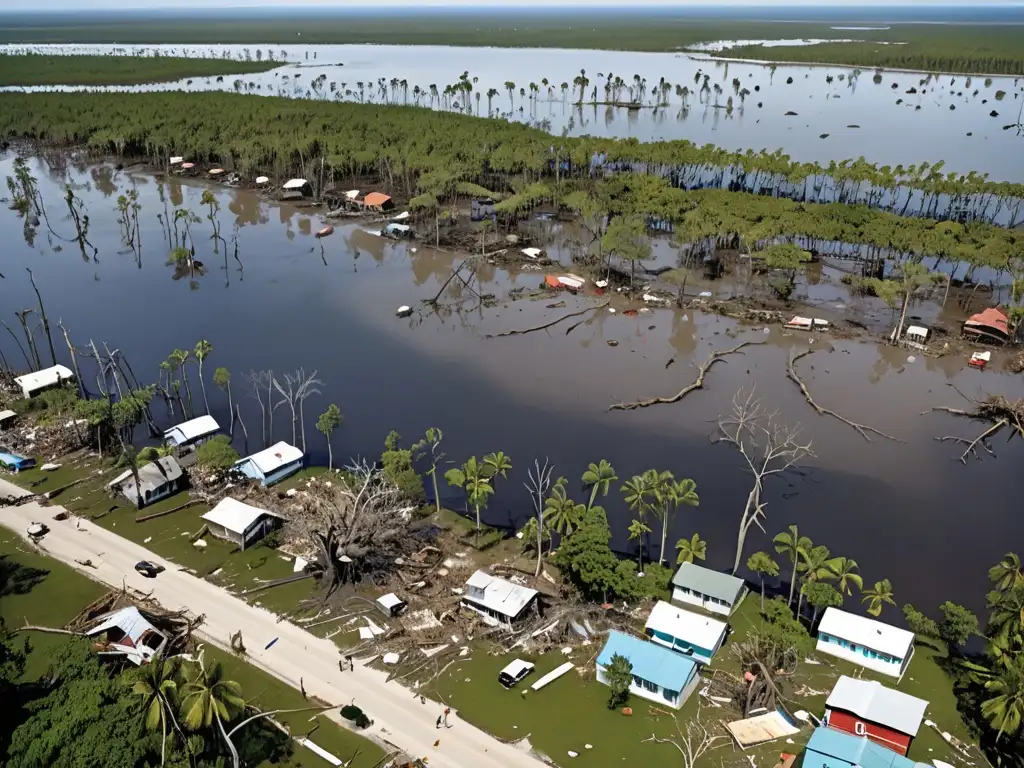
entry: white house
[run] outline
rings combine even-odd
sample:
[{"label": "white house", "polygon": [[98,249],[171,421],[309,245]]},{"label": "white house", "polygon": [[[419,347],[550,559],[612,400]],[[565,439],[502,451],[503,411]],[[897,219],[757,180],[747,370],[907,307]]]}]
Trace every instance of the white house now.
[{"label": "white house", "polygon": [[214,536],[233,542],[243,550],[256,542],[273,529],[281,518],[273,513],[226,496],[213,508],[202,516]]},{"label": "white house", "polygon": [[633,679],[630,687],[630,693],[665,706],[680,709],[699,684],[698,666],[693,660],[661,646],[612,629],[608,634],[608,638],[596,661],[596,679],[603,684],[608,685],[607,669],[616,654],[624,657],[631,662]]},{"label": "white house", "polygon": [[690,657],[696,661],[705,664],[709,663],[720,648],[725,639],[729,627],[726,623],[670,604],[664,601],[658,601],[652,610],[645,625],[645,631],[653,643],[665,646]]},{"label": "white house", "polygon": [[695,605],[707,611],[728,616],[735,610],[747,592],[745,582],[740,578],[690,563],[683,563],[672,579],[673,589],[672,602]]},{"label": "white house", "polygon": [[260,481],[261,486],[269,486],[293,474],[301,469],[304,461],[304,453],[298,448],[282,441],[264,450],[239,460],[235,465],[235,469],[247,476]]},{"label": "white house", "polygon": [[485,621],[492,626],[504,625],[509,627],[518,620],[528,614],[530,610],[536,603],[538,595],[537,591],[494,576],[478,569],[466,583],[462,599],[462,605],[484,617]]},{"label": "white house", "polygon": [[914,650],[914,633],[873,619],[845,612],[836,608],[829,607],[825,611],[818,626],[816,646],[817,650],[900,679],[911,661]]},{"label": "white house", "polygon": [[113,480],[108,486],[119,490],[124,497],[140,508],[176,493],[184,487],[185,483],[183,471],[174,457],[167,456],[139,467],[137,471],[139,485],[136,489],[136,481],[130,469]]},{"label": "white house", "polygon": [[48,389],[58,386],[63,382],[74,381],[74,375],[72,371],[63,365],[57,365],[14,378],[16,383],[21,389],[25,398],[30,398]]},{"label": "white house", "polygon": [[165,441],[175,447],[197,445],[207,440],[216,434],[220,428],[218,423],[211,415],[204,415],[177,425],[165,431],[164,436]]},{"label": "white house", "polygon": [[146,664],[162,653],[168,641],[166,635],[150,623],[135,606],[131,606],[95,618],[96,623],[84,633],[91,638],[100,638],[94,643],[100,655],[123,656],[136,665]]}]

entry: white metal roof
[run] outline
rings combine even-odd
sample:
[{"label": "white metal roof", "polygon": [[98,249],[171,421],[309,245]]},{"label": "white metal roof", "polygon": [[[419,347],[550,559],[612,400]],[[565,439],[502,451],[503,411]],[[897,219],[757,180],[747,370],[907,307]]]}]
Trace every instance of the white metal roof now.
[{"label": "white metal roof", "polygon": [[481,570],[477,570],[466,583],[467,587],[477,588],[483,591],[483,598],[471,594],[467,591],[464,598],[480,605],[509,617],[515,617],[538,595],[537,591],[491,575]]},{"label": "white metal roof", "polygon": [[826,701],[826,707],[849,711],[867,720],[893,729],[910,736],[916,736],[929,702],[885,686],[876,681],[851,678],[847,676],[841,676]]},{"label": "white metal roof", "polygon": [[33,392],[56,384],[60,381],[66,381],[73,380],[74,376],[72,371],[63,365],[57,365],[15,378],[16,382],[26,396]]},{"label": "white metal roof", "polygon": [[226,496],[212,510],[202,515],[203,519],[215,525],[221,526],[229,531],[242,535],[263,516],[272,514],[265,510],[242,502]]},{"label": "white metal roof", "polygon": [[913,336],[926,337],[930,331],[927,328],[919,326],[912,325],[907,328],[904,335]]},{"label": "white metal roof", "polygon": [[8,409],[0,411],[0,422],[7,420],[16,416],[16,412]]},{"label": "white metal roof", "polygon": [[259,185],[267,184],[271,180],[266,176],[256,176],[255,183]]},{"label": "white metal roof", "polygon": [[300,449],[282,441],[266,449],[242,459],[239,464],[249,461],[264,475],[268,475],[286,465],[302,459],[303,455]]},{"label": "white metal roof", "polygon": [[528,248],[524,248],[520,251],[529,258],[536,259],[540,257],[542,253],[541,249],[533,247]]},{"label": "white metal roof", "polygon": [[534,664],[520,659],[516,659],[502,669],[500,674],[508,675],[514,679],[519,676],[519,674],[525,671],[527,672],[533,670],[535,666]]},{"label": "white metal roof", "polygon": [[652,610],[645,625],[646,628],[664,632],[675,638],[707,650],[714,650],[728,628],[726,623],[675,606],[665,601],[658,601]]},{"label": "white metal roof", "polygon": [[914,639],[914,633],[871,619],[830,607],[825,610],[819,625],[818,631],[876,651],[891,655],[899,659],[905,659],[909,653]]},{"label": "white metal roof", "polygon": [[297,179],[292,179],[284,183],[283,188],[286,189],[300,189],[305,186],[310,182],[304,179],[295,178]]},{"label": "white metal roof", "polygon": [[395,593],[388,593],[377,598],[376,602],[386,609],[390,610],[394,608],[405,604],[405,601],[401,600]]},{"label": "white metal roof", "polygon": [[165,431],[164,438],[176,445],[218,432],[220,428],[218,423],[211,415],[204,415],[179,424]]}]

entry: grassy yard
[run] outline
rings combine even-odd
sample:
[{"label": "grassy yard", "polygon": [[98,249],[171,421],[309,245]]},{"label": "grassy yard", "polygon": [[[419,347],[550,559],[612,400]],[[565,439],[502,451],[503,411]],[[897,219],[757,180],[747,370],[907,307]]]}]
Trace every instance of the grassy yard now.
[{"label": "grassy yard", "polygon": [[[0,530],[0,614],[9,625],[16,626],[28,621],[36,624],[59,627],[78,614],[83,607],[105,593],[105,587],[57,561],[34,552],[13,533],[4,528]],[[312,711],[279,715],[278,719],[290,727],[294,735],[303,736],[316,729],[311,738],[317,744],[343,760],[349,760],[358,752],[350,768],[372,768],[384,755],[377,745],[323,717],[314,718]],[[297,690],[233,654],[207,646],[207,658],[223,662],[229,678],[238,681],[248,702],[262,709],[289,709],[310,706]],[[31,649],[25,675],[26,680],[37,679],[46,669],[50,650],[65,640],[61,636],[35,633],[31,637]],[[285,768],[320,768],[328,763],[297,744],[294,755],[285,762],[274,764]]]},{"label": "grassy yard", "polygon": [[[712,732],[725,735],[720,723],[742,718],[738,707],[727,705],[716,709],[695,693],[677,714],[639,697],[631,696],[632,717],[607,709],[608,689],[593,679],[591,661],[601,648],[598,642],[574,649],[568,660],[589,671],[582,677],[576,669],[538,692],[507,691],[497,683],[498,672],[515,657],[533,661],[538,667],[522,687],[528,689],[529,683],[567,660],[559,649],[537,657],[520,653],[493,657],[477,646],[470,657],[455,664],[430,686],[465,719],[502,739],[513,740],[528,736],[533,746],[564,766],[570,750],[580,753],[572,765],[650,764],[678,759],[672,745],[644,743],[653,733],[660,737],[675,736],[675,718],[683,726],[699,714],[703,723],[713,725]],[[901,683],[818,652],[803,660],[787,691],[789,711],[805,710],[817,716],[823,715],[825,699],[841,674],[875,680],[930,702],[926,717],[964,741],[970,741],[968,731],[958,713],[951,683],[942,667],[943,655],[930,646],[920,645]],[[799,751],[812,733],[807,727],[791,739],[772,742],[741,752],[727,737],[699,761],[700,768],[711,768],[723,765],[748,766],[747,756],[753,757],[759,767],[773,765],[781,752]],[[736,675],[740,667],[731,649],[761,623],[758,596],[750,595],[731,618],[732,634],[711,665],[700,673],[706,681],[717,672]],[[954,763],[954,753],[934,729],[923,725],[912,746],[910,757],[923,763],[936,758]]]}]

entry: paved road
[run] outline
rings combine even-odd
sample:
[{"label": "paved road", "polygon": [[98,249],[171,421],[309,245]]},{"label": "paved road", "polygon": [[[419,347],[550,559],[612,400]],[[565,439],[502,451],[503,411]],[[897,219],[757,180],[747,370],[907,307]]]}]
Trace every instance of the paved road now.
[{"label": "paved road", "polygon": [[[353,701],[376,721],[371,731],[414,756],[428,757],[430,765],[445,768],[536,768],[542,763],[524,752],[506,745],[456,717],[448,718],[454,727],[437,731],[434,723],[443,706],[429,700],[425,706],[407,689],[394,682],[386,683],[386,674],[357,664],[354,673],[338,671],[339,650],[331,641],[318,638],[260,608],[253,607],[208,582],[178,570],[175,565],[89,521],[80,520],[78,529],[75,517],[61,523],[52,519],[59,509],[28,502],[17,507],[0,507],[0,523],[27,539],[26,528],[35,519],[51,527],[39,548],[92,578],[119,588],[123,581],[137,589],[149,592],[168,610],[187,609],[206,618],[199,634],[220,647],[229,648],[230,635],[241,629],[247,648],[247,659],[298,689],[301,677],[307,693],[339,706]],[[142,559],[163,565],[168,569],[152,580],[135,573],[133,565]],[[0,478],[0,497],[24,493]],[[98,567],[82,569],[75,561],[89,559]],[[270,649],[263,649],[274,637],[279,639]]]}]

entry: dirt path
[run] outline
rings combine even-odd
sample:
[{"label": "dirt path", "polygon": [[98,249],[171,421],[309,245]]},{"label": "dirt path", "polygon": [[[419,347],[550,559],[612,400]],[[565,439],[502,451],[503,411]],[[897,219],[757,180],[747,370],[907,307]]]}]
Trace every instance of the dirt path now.
[{"label": "dirt path", "polygon": [[[435,722],[443,707],[429,700],[425,706],[406,688],[386,680],[386,674],[357,664],[354,672],[338,672],[339,651],[332,642],[318,638],[264,610],[249,605],[212,584],[188,574],[149,551],[86,520],[53,521],[59,507],[27,502],[20,506],[0,508],[0,523],[27,540],[26,528],[34,520],[45,522],[51,528],[38,549],[93,578],[114,587],[126,585],[152,594],[167,610],[186,609],[206,617],[199,634],[216,645],[228,649],[230,635],[241,629],[247,648],[247,660],[297,688],[302,677],[307,693],[338,706],[354,702],[376,721],[368,731],[417,757],[428,757],[430,765],[445,768],[535,768],[542,763],[525,753],[456,718],[452,729],[435,730]],[[133,565],[142,559],[163,565],[168,569],[153,580],[137,575]],[[0,478],[0,495],[26,495],[22,490]],[[81,568],[74,561],[90,559],[96,568]],[[329,715],[340,722],[336,709]]]}]

